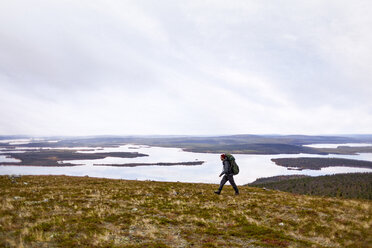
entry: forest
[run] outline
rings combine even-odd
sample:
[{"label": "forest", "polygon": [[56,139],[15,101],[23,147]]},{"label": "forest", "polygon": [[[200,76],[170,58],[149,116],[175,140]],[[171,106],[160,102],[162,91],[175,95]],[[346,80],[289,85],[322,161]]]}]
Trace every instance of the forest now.
[{"label": "forest", "polygon": [[352,198],[372,200],[372,173],[348,173],[346,174],[341,174],[312,177],[307,177],[291,179],[286,179],[275,182],[253,183],[248,185],[250,186],[283,191],[297,194],[314,195],[331,197]]}]

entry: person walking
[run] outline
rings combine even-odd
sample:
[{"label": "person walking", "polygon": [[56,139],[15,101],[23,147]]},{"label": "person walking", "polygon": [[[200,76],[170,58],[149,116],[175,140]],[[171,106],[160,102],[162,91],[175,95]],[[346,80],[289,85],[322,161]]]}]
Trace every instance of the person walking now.
[{"label": "person walking", "polygon": [[219,195],[221,192],[224,185],[228,180],[235,191],[235,195],[239,195],[239,191],[235,183],[233,176],[232,168],[231,164],[226,155],[227,154],[221,154],[221,156],[220,157],[223,164],[223,170],[219,176],[220,178],[223,174],[224,175],[220,183],[219,189],[218,190],[213,193],[215,193]]}]

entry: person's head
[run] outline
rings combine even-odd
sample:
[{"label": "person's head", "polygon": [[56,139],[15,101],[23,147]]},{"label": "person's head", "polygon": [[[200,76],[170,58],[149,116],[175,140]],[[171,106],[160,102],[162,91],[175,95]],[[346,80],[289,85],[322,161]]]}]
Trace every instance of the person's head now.
[{"label": "person's head", "polygon": [[222,159],[220,160],[225,160],[226,159],[226,155],[225,154],[221,154],[220,158]]}]

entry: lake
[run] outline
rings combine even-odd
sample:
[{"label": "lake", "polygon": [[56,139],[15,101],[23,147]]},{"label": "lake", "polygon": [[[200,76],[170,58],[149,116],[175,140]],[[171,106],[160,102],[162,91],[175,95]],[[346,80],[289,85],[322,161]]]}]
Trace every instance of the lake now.
[{"label": "lake", "polygon": [[372,144],[368,143],[346,143],[342,144],[317,144],[303,145],[307,147],[320,148],[337,148],[339,146],[344,146],[355,147],[359,147],[372,146]]},{"label": "lake", "polygon": [[[198,153],[186,152],[178,148],[171,148],[155,147],[132,145],[123,145],[123,146],[112,148],[98,147],[93,151],[79,151],[82,152],[137,152],[150,155],[146,157],[128,158],[122,158],[108,157],[104,159],[63,161],[78,164],[84,164],[80,166],[64,167],[17,166],[0,166],[0,175],[16,174],[25,175],[59,175],[84,176],[120,179],[127,179],[188,182],[201,183],[219,183],[220,179],[218,176],[222,170],[222,165],[219,154]],[[364,153],[357,155],[323,155],[301,154],[259,155],[248,155],[240,154],[234,155],[240,168],[240,172],[235,178],[236,184],[241,185],[252,182],[260,177],[267,177],[281,175],[303,174],[313,176],[341,173],[358,172],[372,172],[372,169],[343,167],[330,167],[319,170],[304,170],[300,171],[292,170],[277,165],[271,161],[272,158],[299,157],[330,157],[356,159],[372,161],[372,154],[368,153]],[[190,162],[193,161],[205,161],[204,164],[196,166],[149,166],[127,167],[99,166],[93,166],[93,164],[108,164],[141,163],[176,162]],[[3,157],[0,149],[0,162],[16,162],[15,159]],[[22,152],[23,148],[18,148],[16,152]],[[82,147],[78,149],[91,149],[93,148]]]}]

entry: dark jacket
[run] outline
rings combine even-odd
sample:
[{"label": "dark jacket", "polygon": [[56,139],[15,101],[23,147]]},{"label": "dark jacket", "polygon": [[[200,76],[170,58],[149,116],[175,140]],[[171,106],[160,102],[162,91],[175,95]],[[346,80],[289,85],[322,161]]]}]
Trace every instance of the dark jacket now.
[{"label": "dark jacket", "polygon": [[227,160],[229,159],[225,159],[222,161],[223,165],[223,170],[220,175],[221,177],[223,174],[228,175],[232,175],[233,173],[232,174],[232,169],[229,161]]}]

